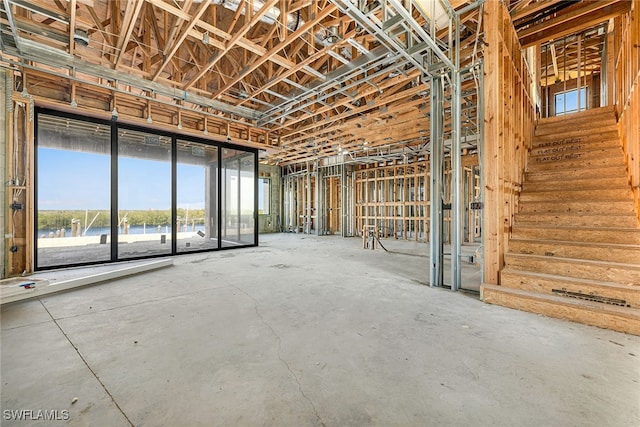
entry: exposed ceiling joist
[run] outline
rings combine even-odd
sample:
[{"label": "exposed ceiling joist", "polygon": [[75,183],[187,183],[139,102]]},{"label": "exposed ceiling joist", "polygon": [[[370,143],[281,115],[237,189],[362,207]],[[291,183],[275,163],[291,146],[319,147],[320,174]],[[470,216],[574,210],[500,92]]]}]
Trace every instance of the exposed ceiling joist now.
[{"label": "exposed ceiling joist", "polygon": [[579,3],[574,6],[568,11],[556,17],[520,30],[518,33],[522,47],[524,48],[581,31],[601,23],[609,19],[620,15],[629,11],[631,7],[631,0],[601,0],[597,1]]}]

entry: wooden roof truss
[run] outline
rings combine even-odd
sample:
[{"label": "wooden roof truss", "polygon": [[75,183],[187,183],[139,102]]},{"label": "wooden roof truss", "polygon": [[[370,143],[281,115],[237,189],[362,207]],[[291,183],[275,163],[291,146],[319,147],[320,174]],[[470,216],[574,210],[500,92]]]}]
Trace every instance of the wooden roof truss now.
[{"label": "wooden roof truss", "polygon": [[[122,111],[121,119],[128,117],[153,126],[183,129],[267,149],[267,162],[286,164],[342,154],[348,150],[356,158],[374,153],[422,152],[429,135],[429,79],[446,69],[471,67],[480,57],[484,42],[478,9],[483,0],[436,0],[445,8],[449,25],[440,25],[418,6],[418,0],[179,0],[0,0],[0,64],[15,69],[27,91],[37,99],[95,114]],[[576,1],[538,0],[510,0],[508,4],[522,43],[538,43],[538,33],[548,38],[569,37],[568,28],[593,25],[629,9],[629,0]],[[476,131],[477,98],[474,78],[463,81],[462,133],[469,135]],[[587,41],[581,46],[589,64],[594,61],[599,42]],[[574,56],[570,43],[563,49],[554,48],[570,64]]]}]

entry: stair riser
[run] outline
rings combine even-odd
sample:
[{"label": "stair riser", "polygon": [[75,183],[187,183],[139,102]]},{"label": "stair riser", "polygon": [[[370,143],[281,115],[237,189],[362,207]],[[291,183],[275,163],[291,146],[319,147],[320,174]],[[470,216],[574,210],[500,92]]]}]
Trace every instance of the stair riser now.
[{"label": "stair riser", "polygon": [[563,150],[559,148],[554,149],[536,150],[541,154],[535,154],[532,152],[529,162],[532,163],[548,162],[554,160],[548,160],[553,158],[560,160],[578,158],[582,160],[586,159],[603,158],[609,157],[613,158],[618,157],[623,158],[623,153],[621,149],[617,147],[609,147],[590,149],[584,149],[584,148],[572,150],[571,149]]},{"label": "stair riser", "polygon": [[534,272],[543,272],[546,274],[601,281],[605,281],[627,285],[632,285],[637,286],[640,290],[640,268],[632,265],[625,266],[592,264],[588,261],[569,261],[553,257],[537,258],[520,257],[516,255],[505,254],[505,264],[508,268]]},{"label": "stair riser", "polygon": [[606,203],[594,202],[566,202],[562,203],[552,202],[529,202],[520,205],[520,211],[524,213],[564,213],[578,215],[582,213],[607,214],[611,212],[622,213],[635,214],[633,207],[626,199],[622,201],[611,201]]},{"label": "stair riser", "polygon": [[535,136],[531,144],[531,148],[532,154],[538,155],[543,154],[551,154],[562,151],[566,152],[597,149],[604,148],[621,148],[618,136],[615,132],[596,133],[587,136],[562,138],[564,137],[553,137],[545,135],[541,136]]},{"label": "stair riser", "polygon": [[514,224],[517,226],[544,226],[552,224],[560,226],[593,227],[623,227],[632,228],[638,226],[638,221],[632,214],[625,216],[614,215],[610,216],[577,215],[537,214],[536,216],[530,215],[516,214]]},{"label": "stair riser", "polygon": [[640,264],[640,248],[594,247],[587,245],[546,242],[524,241],[513,240],[509,242],[509,251],[518,254],[528,254],[544,256],[548,254],[553,254],[550,256],[570,258],[636,264]]},{"label": "stair riser", "polygon": [[563,290],[569,292],[595,296],[625,301],[625,306],[629,306],[633,308],[640,308],[640,287],[632,287],[624,288],[601,285],[593,285],[581,283],[576,283],[560,278],[544,278],[522,275],[510,272],[501,272],[501,285],[505,287],[550,295],[563,296],[562,294],[554,293],[554,290]]},{"label": "stair riser", "polygon": [[572,168],[595,168],[613,166],[624,166],[624,160],[622,156],[608,157],[597,157],[593,158],[589,156],[583,156],[582,153],[575,153],[558,156],[541,157],[529,160],[527,172],[542,171],[547,171],[564,170]]},{"label": "stair riser", "polygon": [[547,228],[539,226],[524,226],[518,225],[513,227],[512,238],[519,239],[533,239],[580,242],[601,243],[627,244],[636,245],[640,244],[640,230],[630,230],[626,229],[614,230],[573,229],[566,229],[551,227]]},{"label": "stair riser", "polygon": [[615,112],[613,107],[609,106],[602,107],[599,107],[587,109],[588,110],[565,115],[541,118],[538,123],[541,125],[546,125],[556,123],[562,123],[578,121],[584,123],[587,119],[590,120],[596,118],[601,118],[609,120],[615,120]]},{"label": "stair riser", "polygon": [[527,183],[553,181],[566,181],[588,179],[595,177],[604,178],[615,178],[626,177],[626,168],[623,164],[600,168],[591,168],[585,169],[577,168],[555,171],[547,171],[532,173],[528,171],[525,175],[525,186]]},{"label": "stair riser", "polygon": [[570,303],[565,304],[543,301],[526,297],[517,296],[494,290],[483,289],[481,298],[484,302],[534,313],[545,315],[551,317],[567,320],[614,330],[631,334],[640,335],[640,321],[637,319],[615,314],[605,313],[571,305]]},{"label": "stair riser", "polygon": [[597,126],[591,127],[590,125],[585,127],[583,124],[567,124],[563,126],[553,127],[544,126],[536,128],[533,136],[536,141],[541,140],[549,141],[552,140],[559,140],[573,138],[589,138],[594,136],[592,135],[602,135],[607,136],[617,134],[618,130],[617,126],[608,121],[604,122],[593,122]]},{"label": "stair riser", "polygon": [[524,192],[533,191],[577,190],[617,189],[630,189],[627,178],[618,176],[620,177],[604,178],[595,177],[591,179],[556,180],[552,180],[533,182],[527,182],[525,179],[524,188]]},{"label": "stair riser", "polygon": [[581,190],[573,191],[561,191],[563,190],[531,192],[526,191],[521,194],[520,199],[521,202],[550,201],[598,201],[602,202],[607,201],[628,199],[632,204],[633,200],[633,195],[630,189],[624,188],[622,189]]}]

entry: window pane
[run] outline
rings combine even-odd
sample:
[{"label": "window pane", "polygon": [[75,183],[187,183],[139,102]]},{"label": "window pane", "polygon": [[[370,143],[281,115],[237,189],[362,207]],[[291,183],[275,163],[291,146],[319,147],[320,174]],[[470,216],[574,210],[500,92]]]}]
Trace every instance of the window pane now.
[{"label": "window pane", "polygon": [[171,139],[167,137],[123,129],[119,129],[118,137],[118,258],[122,258],[171,253]]},{"label": "window pane", "polygon": [[569,112],[578,110],[577,109],[577,91],[570,91],[565,93],[565,112]]},{"label": "window pane", "polygon": [[177,145],[178,152],[177,157],[177,251],[182,252],[218,248],[218,217],[217,213],[218,199],[218,148],[202,144],[178,140]]},{"label": "window pane", "polygon": [[258,181],[258,213],[267,215],[270,214],[270,180],[267,178],[260,178]]},{"label": "window pane", "polygon": [[564,113],[564,94],[556,94],[555,97],[555,109],[556,115],[560,115],[560,114]]},{"label": "window pane", "polygon": [[586,108],[587,91],[586,88],[581,88],[580,91],[580,110],[585,110]]},{"label": "window pane", "polygon": [[255,212],[254,200],[255,194],[255,154],[226,148],[222,152],[222,197],[223,203],[222,216],[223,220],[222,229],[222,246],[226,247],[244,244],[253,244],[255,240],[254,216]]},{"label": "window pane", "polygon": [[110,126],[42,114],[38,116],[37,187],[37,268],[110,260]]}]

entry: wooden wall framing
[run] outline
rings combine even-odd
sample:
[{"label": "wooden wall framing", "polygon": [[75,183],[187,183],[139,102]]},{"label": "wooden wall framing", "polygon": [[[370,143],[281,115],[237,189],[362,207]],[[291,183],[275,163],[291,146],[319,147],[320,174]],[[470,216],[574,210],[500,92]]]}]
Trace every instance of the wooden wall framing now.
[{"label": "wooden wall framing", "polygon": [[365,226],[373,228],[380,237],[392,237],[415,240],[428,240],[430,202],[429,197],[429,163],[425,159],[408,164],[399,164],[395,162],[389,165],[375,167],[371,164],[362,167],[356,171],[355,194],[355,216],[356,229],[359,234]]},{"label": "wooden wall framing", "polygon": [[[393,237],[406,240],[429,241],[430,213],[430,179],[429,160],[425,159],[404,163],[395,161],[383,166],[373,164],[363,165],[356,171],[355,190],[355,212],[356,230],[359,234],[366,227],[373,227],[379,237]],[[471,209],[471,202],[478,201],[479,192],[478,159],[477,154],[462,156],[462,172],[465,182],[463,186],[463,203],[466,218],[462,222],[468,225],[463,236],[463,242],[478,242],[481,236],[480,211]],[[451,158],[445,158],[443,180],[445,192],[443,203],[451,204]],[[444,210],[443,229],[445,243],[449,241],[450,233],[450,210]]]},{"label": "wooden wall framing", "polygon": [[616,93],[616,110],[619,118],[618,125],[627,164],[627,169],[635,200],[636,212],[640,219],[640,6],[639,2],[633,2],[632,9],[629,13],[616,19],[615,24],[618,48],[615,61]]},{"label": "wooden wall framing", "polygon": [[33,247],[34,189],[34,140],[33,101],[31,97],[24,97],[18,92],[11,92],[10,110],[4,112],[7,123],[6,152],[6,189],[4,202],[6,219],[6,233],[4,241],[4,252],[6,256],[5,276],[11,276],[33,271],[34,264]]},{"label": "wooden wall framing", "polygon": [[484,4],[484,26],[487,45],[484,52],[484,90],[485,108],[483,161],[484,169],[484,284],[499,284],[499,271],[504,267],[504,255],[508,248],[508,241],[514,216],[518,208],[518,199],[521,188],[536,117],[536,100],[531,93],[532,78],[508,12],[503,2],[489,1]]}]

